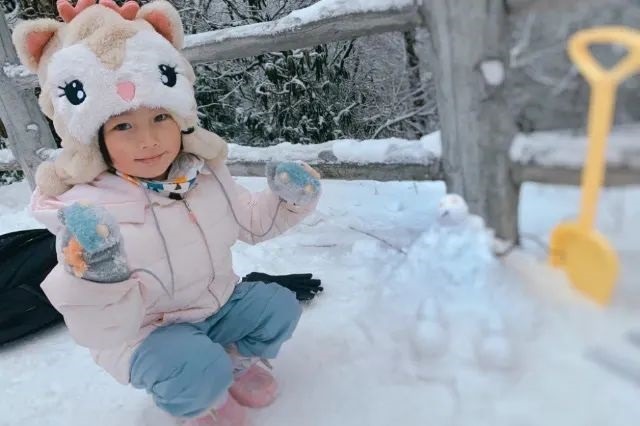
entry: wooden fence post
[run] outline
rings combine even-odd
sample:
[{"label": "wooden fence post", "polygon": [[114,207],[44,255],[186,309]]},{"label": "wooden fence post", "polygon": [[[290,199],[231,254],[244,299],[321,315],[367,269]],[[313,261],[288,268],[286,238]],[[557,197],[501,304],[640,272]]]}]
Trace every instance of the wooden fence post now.
[{"label": "wooden fence post", "polygon": [[435,75],[443,148],[443,164],[448,191],[458,193],[466,199],[472,212],[482,216],[499,237],[513,241],[518,241],[518,210],[519,186],[512,178],[510,168],[509,149],[517,131],[506,102],[504,81],[508,68],[507,19],[504,0],[423,0],[422,13],[430,34],[425,51]]},{"label": "wooden fence post", "polygon": [[56,148],[55,142],[47,122],[39,108],[37,100],[32,90],[25,90],[17,88],[10,77],[5,74],[3,65],[17,65],[19,61],[12,42],[9,28],[3,12],[0,8],[0,119],[4,123],[7,134],[7,139],[14,156],[20,165],[31,188],[35,188],[35,171],[38,165],[42,161],[36,150],[42,148]]}]

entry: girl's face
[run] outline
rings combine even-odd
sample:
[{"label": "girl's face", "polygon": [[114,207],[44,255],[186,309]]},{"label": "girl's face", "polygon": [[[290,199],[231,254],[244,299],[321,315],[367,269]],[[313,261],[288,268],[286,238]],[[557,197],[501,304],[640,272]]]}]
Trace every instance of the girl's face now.
[{"label": "girl's face", "polygon": [[161,180],[165,179],[170,166],[180,151],[181,145],[181,133],[178,125],[165,109],[141,107],[110,118],[104,125],[104,142],[111,158],[113,167],[122,173],[141,178]]}]

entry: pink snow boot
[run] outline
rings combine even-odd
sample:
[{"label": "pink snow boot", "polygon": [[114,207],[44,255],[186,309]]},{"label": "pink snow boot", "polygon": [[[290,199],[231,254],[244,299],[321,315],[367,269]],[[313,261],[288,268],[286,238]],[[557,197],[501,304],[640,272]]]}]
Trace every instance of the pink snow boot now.
[{"label": "pink snow boot", "polygon": [[247,415],[247,409],[239,404],[232,396],[228,396],[226,402],[220,407],[216,409],[212,409],[196,418],[183,420],[182,426],[248,426]]},{"label": "pink snow boot", "polygon": [[254,364],[245,372],[239,377],[235,381],[229,390],[230,394],[243,406],[254,408],[263,408],[273,403],[277,396],[277,384],[273,376],[266,370]]},{"label": "pink snow boot", "polygon": [[[245,357],[239,354],[234,346],[228,350],[234,369],[234,376],[235,380],[228,392],[236,399],[238,403],[244,406],[254,408],[263,408],[273,403],[277,396],[277,384],[270,372],[262,368],[257,365],[258,358],[252,357]],[[268,366],[267,362],[263,362]]]}]

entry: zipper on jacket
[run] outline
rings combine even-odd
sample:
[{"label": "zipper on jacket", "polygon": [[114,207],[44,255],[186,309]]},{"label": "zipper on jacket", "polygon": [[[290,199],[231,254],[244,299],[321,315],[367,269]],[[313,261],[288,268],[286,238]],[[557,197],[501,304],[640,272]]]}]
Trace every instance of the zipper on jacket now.
[{"label": "zipper on jacket", "polygon": [[195,224],[199,231],[201,237],[204,243],[209,258],[211,274],[211,278],[209,283],[207,289],[212,296],[218,304],[219,309],[223,306],[218,298],[210,288],[210,286],[214,281],[216,276],[214,264],[210,247],[207,241],[206,236],[195,214],[186,199],[182,199],[182,201],[187,210],[189,219]]}]

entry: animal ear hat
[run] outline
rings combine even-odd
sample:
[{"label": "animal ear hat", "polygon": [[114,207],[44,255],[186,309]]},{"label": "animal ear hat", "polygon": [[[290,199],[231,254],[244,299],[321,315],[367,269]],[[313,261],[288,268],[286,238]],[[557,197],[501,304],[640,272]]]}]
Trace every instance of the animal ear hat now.
[{"label": "animal ear hat", "polygon": [[181,53],[184,41],[183,26],[177,10],[166,0],[156,0],[141,7],[134,1],[129,1],[120,7],[112,0],[79,0],[74,7],[66,0],[58,0],[57,6],[62,22],[52,19],[40,19],[24,21],[17,25],[12,36],[22,64],[38,76],[41,92],[39,103],[44,114],[52,120],[56,131],[62,140],[62,149],[54,160],[42,162],[36,173],[36,184],[45,195],[57,196],[76,184],[91,182],[108,168],[101,154],[98,142],[98,130],[111,117],[142,106],[167,109],[183,132],[183,149],[211,161],[226,159],[227,151],[226,143],[216,135],[199,126],[194,90],[195,75],[190,64]]}]

